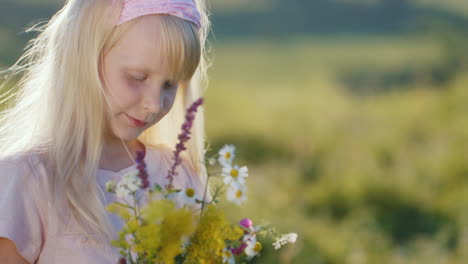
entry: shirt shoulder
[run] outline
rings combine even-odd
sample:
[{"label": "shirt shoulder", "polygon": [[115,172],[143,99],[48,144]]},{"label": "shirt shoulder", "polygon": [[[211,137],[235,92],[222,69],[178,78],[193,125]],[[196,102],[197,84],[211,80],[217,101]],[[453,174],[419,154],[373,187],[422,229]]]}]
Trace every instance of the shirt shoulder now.
[{"label": "shirt shoulder", "polygon": [[40,177],[43,173],[43,166],[40,160],[33,155],[23,155],[25,156],[4,158],[0,160],[0,190],[0,210],[3,212],[0,215],[0,237],[4,237],[13,241],[20,254],[27,260],[32,263],[38,258],[44,239],[47,219],[46,207],[45,203],[44,190],[40,189],[46,184],[40,181]]},{"label": "shirt shoulder", "polygon": [[39,154],[25,154],[25,155],[14,157],[8,157],[0,159],[0,186],[7,184],[16,183],[21,183],[26,186],[34,185],[37,187],[43,184],[44,179],[43,178],[47,176],[46,168],[44,160]]}]

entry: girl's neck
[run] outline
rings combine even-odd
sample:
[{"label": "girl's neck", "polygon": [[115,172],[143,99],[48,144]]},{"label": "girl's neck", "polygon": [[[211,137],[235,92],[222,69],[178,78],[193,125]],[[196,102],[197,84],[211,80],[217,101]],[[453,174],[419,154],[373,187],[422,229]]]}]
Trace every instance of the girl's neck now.
[{"label": "girl's neck", "polygon": [[108,141],[104,143],[99,166],[100,169],[117,172],[134,164],[137,156],[137,151],[146,151],[145,147],[143,143],[136,139],[129,141],[121,141],[120,139],[117,141]]}]

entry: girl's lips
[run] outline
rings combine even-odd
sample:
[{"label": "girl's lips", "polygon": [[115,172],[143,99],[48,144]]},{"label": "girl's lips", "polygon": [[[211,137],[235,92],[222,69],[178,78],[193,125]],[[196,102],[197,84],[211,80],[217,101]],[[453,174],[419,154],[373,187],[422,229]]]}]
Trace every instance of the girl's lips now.
[{"label": "girl's lips", "polygon": [[125,114],[129,120],[131,124],[135,126],[136,127],[141,128],[147,125],[148,123],[149,122],[142,121],[134,118],[126,114]]}]

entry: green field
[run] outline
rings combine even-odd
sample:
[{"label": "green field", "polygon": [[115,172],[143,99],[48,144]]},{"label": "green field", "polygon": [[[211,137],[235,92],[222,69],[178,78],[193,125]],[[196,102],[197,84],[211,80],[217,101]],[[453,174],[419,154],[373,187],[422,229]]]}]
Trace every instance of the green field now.
[{"label": "green field", "polygon": [[276,253],[268,244],[261,259],[256,263],[466,263],[468,259],[467,251],[468,167],[468,110],[467,71],[461,70],[441,87],[429,86],[423,77],[399,90],[368,96],[352,95],[336,77],[342,69],[378,68],[390,71],[413,65],[439,65],[445,58],[444,50],[437,40],[426,37],[372,37],[360,38],[344,36],[329,38],[298,38],[278,43],[270,40],[237,40],[216,42],[214,48],[214,63],[210,73],[210,85],[206,96],[207,132],[214,149],[225,143],[234,143],[238,147],[240,164],[250,166],[249,189],[249,202],[247,207],[230,210],[233,220],[249,216],[257,221],[267,220],[284,232],[298,232],[300,240],[296,244]]}]

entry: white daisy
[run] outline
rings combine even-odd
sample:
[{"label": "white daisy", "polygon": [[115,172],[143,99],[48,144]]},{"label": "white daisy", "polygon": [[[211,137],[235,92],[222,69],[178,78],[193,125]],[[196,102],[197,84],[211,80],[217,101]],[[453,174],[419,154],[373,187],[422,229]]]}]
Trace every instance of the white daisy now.
[{"label": "white daisy", "polygon": [[110,180],[111,181],[106,182],[105,187],[106,192],[115,192],[115,189],[116,185],[114,181]]},{"label": "white daisy", "polygon": [[255,241],[256,243],[256,233],[255,233],[251,232],[253,233],[248,233],[243,236],[242,240],[243,242],[247,242],[249,241],[253,242]]},{"label": "white daisy", "polygon": [[255,239],[251,239],[251,240],[246,241],[247,246],[244,250],[244,252],[247,256],[248,261],[249,260],[251,259],[259,253],[262,249],[262,244]]},{"label": "white daisy", "polygon": [[128,187],[131,192],[134,192],[140,189],[142,183],[140,178],[138,176],[139,171],[134,171],[129,173],[128,173],[123,176],[120,182],[122,182]]},{"label": "white daisy", "polygon": [[224,182],[229,185],[232,186],[234,185],[241,186],[245,184],[245,180],[248,176],[248,169],[246,166],[242,166],[240,169],[238,165],[230,166],[232,165],[227,165],[223,167],[222,172],[222,176],[224,176]]},{"label": "white daisy", "polygon": [[117,197],[122,198],[128,197],[130,194],[130,192],[126,186],[122,185],[120,185],[118,184],[116,188],[116,193]]},{"label": "white daisy", "polygon": [[223,255],[222,253],[223,259],[223,263],[231,264],[235,264],[235,259],[230,249],[225,248],[223,251]]},{"label": "white daisy", "polygon": [[194,189],[192,188],[188,188],[184,190],[181,190],[179,193],[185,205],[191,205],[196,204],[196,199],[199,197],[197,197]]},{"label": "white daisy", "polygon": [[134,171],[124,175],[121,179],[117,184],[116,187],[116,193],[118,197],[122,198],[130,195],[140,189],[141,183],[141,179],[136,175],[138,175],[138,171]]},{"label": "white daisy", "polygon": [[286,234],[277,239],[273,244],[273,245],[275,249],[276,250],[280,248],[285,244],[290,243],[295,243],[297,238],[297,234],[295,233],[288,233],[290,234]]},{"label": "white daisy", "polygon": [[224,147],[220,149],[218,153],[219,157],[218,160],[221,165],[224,166],[232,164],[232,162],[235,156],[235,146],[233,145],[224,145]]},{"label": "white daisy", "polygon": [[247,188],[246,186],[235,186],[237,185],[228,187],[227,195],[227,199],[231,202],[236,203],[234,204],[240,205],[245,202],[247,198],[246,194]]}]

